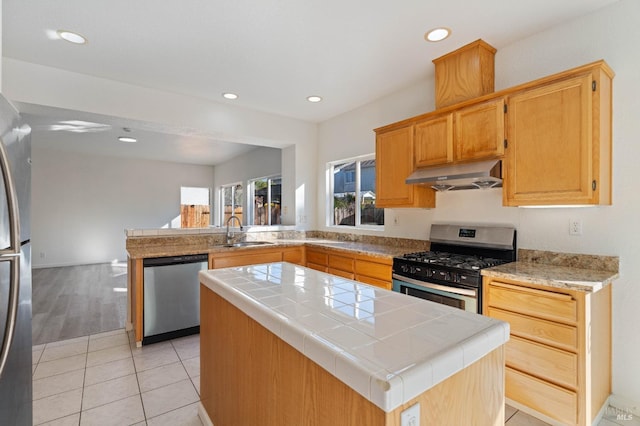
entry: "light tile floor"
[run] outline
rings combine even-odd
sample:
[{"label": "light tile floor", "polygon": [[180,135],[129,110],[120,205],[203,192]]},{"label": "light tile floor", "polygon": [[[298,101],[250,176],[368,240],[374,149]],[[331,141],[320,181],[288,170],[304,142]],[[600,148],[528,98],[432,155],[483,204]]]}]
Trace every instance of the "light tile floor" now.
[{"label": "light tile floor", "polygon": [[54,425],[58,426],[77,425],[170,425],[201,426],[197,413],[199,397],[199,335],[190,336],[138,348],[125,330],[117,330],[33,347],[33,415],[34,425]]},{"label": "light tile floor", "polygon": [[[200,369],[200,345],[199,334],[136,348],[131,335],[123,330],[107,332],[33,347],[33,407],[34,425],[68,426],[101,425],[198,426],[202,425],[197,413],[199,397]],[[544,422],[506,405],[505,426],[549,426]],[[638,419],[622,420],[618,418],[619,410],[610,408],[598,426],[640,426]]]}]

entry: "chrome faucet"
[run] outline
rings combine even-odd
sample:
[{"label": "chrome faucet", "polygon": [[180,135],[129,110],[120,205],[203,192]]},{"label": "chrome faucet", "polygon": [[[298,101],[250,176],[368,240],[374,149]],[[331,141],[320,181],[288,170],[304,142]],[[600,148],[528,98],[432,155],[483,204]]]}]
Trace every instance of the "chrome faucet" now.
[{"label": "chrome faucet", "polygon": [[233,215],[227,219],[226,224],[226,244],[230,244],[230,240],[232,239],[234,235],[233,232],[230,232],[229,227],[231,221],[235,218],[237,221],[239,225],[240,230],[242,231],[243,227],[242,226],[241,221],[237,216]]}]

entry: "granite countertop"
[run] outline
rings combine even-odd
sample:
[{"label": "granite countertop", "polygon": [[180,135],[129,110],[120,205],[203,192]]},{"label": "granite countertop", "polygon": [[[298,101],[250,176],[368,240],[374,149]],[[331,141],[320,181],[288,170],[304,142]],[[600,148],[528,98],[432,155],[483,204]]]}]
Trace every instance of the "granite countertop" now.
[{"label": "granite countertop", "polygon": [[481,274],[488,277],[508,279],[535,284],[541,284],[551,287],[590,292],[595,292],[610,284],[615,279],[619,276],[618,272],[613,271],[589,269],[582,267],[556,265],[543,263],[520,261],[509,263],[481,270]]},{"label": "granite countertop", "polygon": [[416,247],[333,240],[316,238],[292,239],[281,239],[271,240],[271,244],[234,247],[224,247],[220,242],[212,242],[207,239],[185,237],[178,241],[174,238],[165,238],[158,236],[152,241],[148,240],[149,244],[142,244],[126,247],[131,258],[143,258],[205,253],[222,253],[283,247],[308,246],[322,247],[345,251],[351,253],[364,254],[391,260],[394,256],[398,256],[406,253],[420,251]]},{"label": "granite countertop", "polygon": [[201,282],[269,330],[386,412],[390,412],[488,354],[505,343],[509,337],[509,325],[505,322],[386,290],[285,262],[204,271],[199,272]]}]

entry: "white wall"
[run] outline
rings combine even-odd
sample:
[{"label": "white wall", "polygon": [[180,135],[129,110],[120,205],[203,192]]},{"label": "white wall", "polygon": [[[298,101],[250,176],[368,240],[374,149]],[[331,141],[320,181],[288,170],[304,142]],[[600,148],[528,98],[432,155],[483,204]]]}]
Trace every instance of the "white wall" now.
[{"label": "white wall", "polygon": [[46,142],[38,138],[40,134],[36,133],[33,138],[32,159],[32,237],[33,267],[42,267],[99,263],[126,259],[124,230],[131,228],[156,228],[165,227],[180,214],[180,186],[212,187],[214,168],[156,161],[138,160],[64,152],[46,147]]},{"label": "white wall", "polygon": [[[640,133],[640,91],[638,46],[640,42],[640,3],[636,0],[623,0],[611,6],[507,46],[498,46],[496,58],[496,90],[501,89],[604,58],[617,74],[614,80],[614,173],[613,206],[578,209],[523,209],[502,207],[500,190],[451,192],[437,195],[437,208],[433,210],[409,209],[387,209],[384,235],[427,239],[429,226],[433,222],[472,222],[513,224],[517,227],[519,247],[568,252],[620,256],[620,278],[613,286],[613,382],[614,402],[617,407],[639,410],[640,404],[640,346],[640,288],[632,277],[634,264],[640,259],[640,233],[637,229],[637,221],[640,216],[640,199],[637,195],[637,184],[640,180],[640,145],[637,140]],[[375,143],[372,129],[396,121],[433,110],[433,76],[427,81],[325,122],[319,127],[318,192],[318,214],[324,215],[326,190],[324,172],[325,162],[373,152]],[[583,235],[578,237],[568,235],[569,218],[583,220]],[[390,225],[394,214],[398,216],[399,226]],[[319,221],[318,228],[327,228]]]}]

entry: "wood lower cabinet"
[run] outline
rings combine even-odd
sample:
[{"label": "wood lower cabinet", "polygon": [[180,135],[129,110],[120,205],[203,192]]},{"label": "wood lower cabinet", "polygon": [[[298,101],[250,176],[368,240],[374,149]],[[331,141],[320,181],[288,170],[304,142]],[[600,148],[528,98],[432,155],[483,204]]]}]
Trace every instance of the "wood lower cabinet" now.
[{"label": "wood lower cabinet", "polygon": [[612,84],[613,72],[603,61],[533,87],[511,94],[508,98],[508,144],[504,179],[503,204],[507,206],[542,205],[564,205],[611,204],[612,112]]},{"label": "wood lower cabinet", "polygon": [[598,292],[592,293],[562,289],[510,280],[484,277],[483,311],[488,316],[508,322],[511,328],[511,337],[506,346],[506,398],[527,407],[536,412],[567,425],[590,425],[611,394],[611,286],[607,286]]},{"label": "wood lower cabinet", "polygon": [[321,247],[306,247],[306,266],[313,269],[366,283],[387,289],[392,289],[392,259],[389,259],[366,255],[351,253],[344,251]]},{"label": "wood lower cabinet", "polygon": [[252,248],[244,250],[234,250],[226,252],[209,253],[209,268],[214,269],[238,266],[244,266],[254,264],[276,262],[285,261],[301,265],[304,265],[304,246],[296,247],[284,247]]},{"label": "wood lower cabinet", "polygon": [[326,248],[316,248],[306,247],[305,249],[306,265],[304,266],[323,272],[328,272],[328,254]]},{"label": "wood lower cabinet", "polygon": [[414,132],[414,125],[407,126],[377,133],[376,140],[376,207],[380,208],[413,207],[435,207],[435,191],[425,186],[405,184],[407,177],[413,172]]}]

